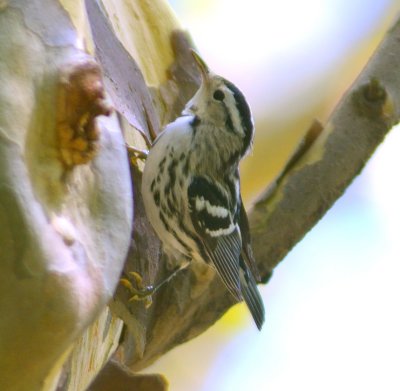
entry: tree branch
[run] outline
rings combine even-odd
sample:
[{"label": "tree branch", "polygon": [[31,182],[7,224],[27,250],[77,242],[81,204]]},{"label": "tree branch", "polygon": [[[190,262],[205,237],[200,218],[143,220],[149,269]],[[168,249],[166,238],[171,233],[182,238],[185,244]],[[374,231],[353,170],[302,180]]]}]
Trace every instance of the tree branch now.
[{"label": "tree branch", "polygon": [[317,222],[340,196],[351,182],[360,172],[376,148],[380,144],[391,127],[398,122],[400,110],[400,78],[397,71],[400,61],[400,27],[398,22],[388,33],[360,75],[338,104],[320,136],[310,149],[281,180],[272,196],[262,195],[256,203],[249,216],[253,239],[254,252],[262,274],[267,275],[287,253]]},{"label": "tree branch", "polygon": [[[253,239],[254,251],[263,279],[267,280],[275,266],[286,254],[326,212],[359,172],[392,125],[397,122],[400,111],[400,78],[397,71],[400,61],[400,27],[398,23],[389,32],[357,80],[341,100],[320,135],[307,151],[290,165],[276,185],[274,192],[266,191],[255,205],[249,216]],[[201,333],[213,324],[234,303],[219,279],[206,274],[202,275],[193,270],[187,270],[178,276],[154,296],[153,306],[145,310],[142,304],[129,302],[129,293],[120,287],[111,306],[114,312],[123,319],[127,326],[127,332],[118,353],[119,360],[135,370],[145,367],[165,352]],[[135,185],[135,238],[125,268],[126,272],[134,270],[142,274],[146,283],[152,283],[165,277],[166,271],[157,250],[159,244],[146,220],[140,198],[140,173],[136,172],[133,177]],[[173,48],[180,48],[175,52],[176,60],[170,71],[172,75],[170,82],[174,84],[185,100],[194,92],[197,78],[190,72],[193,68],[186,56],[191,45],[183,32],[176,31],[171,35]],[[176,116],[182,108],[184,101],[173,105]],[[160,89],[168,88],[165,84]],[[175,75],[186,75],[180,78]]]},{"label": "tree branch", "polygon": [[[320,135],[305,153],[292,163],[290,168],[279,180],[273,193],[267,188],[251,211],[249,217],[253,240],[254,252],[263,278],[267,280],[274,267],[323,215],[340,196],[358,173],[389,130],[398,121],[400,105],[400,78],[397,71],[400,64],[400,25],[396,24],[389,32],[357,80],[338,104]],[[169,285],[155,296],[153,307],[143,312],[138,303],[126,304],[126,293],[118,290],[115,303],[112,307],[125,321],[131,334],[127,336],[120,351],[121,360],[135,370],[145,367],[169,349],[198,335],[214,323],[233,303],[217,277],[208,282],[203,280],[194,272],[190,270],[173,279]],[[157,269],[158,259],[146,258],[146,249],[136,250]],[[136,179],[136,211],[141,210],[140,196]],[[188,50],[189,42],[186,47],[180,46],[179,59]],[[131,261],[132,252],[127,262],[132,262],[131,268],[137,266],[139,262]],[[180,37],[178,41],[182,42],[182,35],[175,33],[174,38]],[[139,225],[146,224],[144,215]],[[147,276],[146,270],[138,268]],[[156,278],[162,278],[162,272]],[[152,228],[146,227],[149,233]],[[135,220],[136,228],[139,221]]]}]

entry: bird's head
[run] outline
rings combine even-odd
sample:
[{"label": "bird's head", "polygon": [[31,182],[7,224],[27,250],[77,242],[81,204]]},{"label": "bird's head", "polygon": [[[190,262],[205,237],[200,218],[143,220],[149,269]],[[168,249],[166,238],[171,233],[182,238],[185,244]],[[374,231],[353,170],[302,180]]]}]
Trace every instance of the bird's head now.
[{"label": "bird's head", "polygon": [[234,135],[241,141],[240,156],[245,155],[251,145],[254,132],[253,120],[249,106],[243,94],[234,84],[211,71],[201,57],[195,51],[191,51],[201,75],[201,84],[199,89],[193,97],[187,104],[183,113],[194,115],[204,124],[209,124],[216,128],[221,132],[227,132],[230,136]]}]

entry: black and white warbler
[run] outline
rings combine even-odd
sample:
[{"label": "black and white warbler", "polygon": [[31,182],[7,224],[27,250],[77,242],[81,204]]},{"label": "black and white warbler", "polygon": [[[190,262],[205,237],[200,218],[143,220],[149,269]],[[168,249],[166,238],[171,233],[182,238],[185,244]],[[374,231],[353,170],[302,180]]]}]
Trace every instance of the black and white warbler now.
[{"label": "black and white warbler", "polygon": [[142,192],[147,216],[163,244],[164,251],[169,256],[185,265],[190,261],[206,263],[214,267],[231,294],[239,301],[244,299],[258,328],[261,329],[264,319],[264,306],[255,282],[259,277],[251,247],[248,221],[241,197],[238,164],[251,147],[254,131],[252,116],[248,105],[243,95],[235,85],[210,71],[199,55],[192,52],[202,74],[202,82],[198,91],[187,104],[181,116],[167,126],[155,141],[147,157],[142,180]]}]

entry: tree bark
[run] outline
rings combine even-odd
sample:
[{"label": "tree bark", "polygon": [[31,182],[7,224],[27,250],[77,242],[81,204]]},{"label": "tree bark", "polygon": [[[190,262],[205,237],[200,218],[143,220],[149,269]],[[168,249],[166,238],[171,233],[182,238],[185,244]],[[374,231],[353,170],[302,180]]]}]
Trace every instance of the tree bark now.
[{"label": "tree bark", "polygon": [[[104,90],[99,65],[79,47],[79,33],[59,1],[12,0],[1,3],[0,20],[0,280],[0,390],[42,390],[53,389],[62,364],[75,341],[104,308],[114,292],[129,245],[132,220],[132,195],[127,156],[116,115],[96,119],[97,115],[110,114],[108,105],[104,98]],[[76,15],[84,15],[83,3],[75,2]]]}]

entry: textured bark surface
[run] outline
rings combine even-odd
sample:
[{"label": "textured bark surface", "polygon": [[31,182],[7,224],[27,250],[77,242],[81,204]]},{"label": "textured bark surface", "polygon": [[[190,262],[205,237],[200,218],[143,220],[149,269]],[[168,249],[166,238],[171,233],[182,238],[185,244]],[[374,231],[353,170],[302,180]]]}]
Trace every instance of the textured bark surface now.
[{"label": "textured bark surface", "polygon": [[168,390],[168,384],[165,378],[160,375],[134,375],[134,376],[127,371],[121,368],[118,364],[111,360],[89,388],[88,391],[126,391],[130,390],[151,391],[164,391]]},{"label": "textured bark surface", "polygon": [[[102,113],[109,113],[106,107],[100,69],[91,57],[79,48],[78,33],[61,4],[54,0],[12,0],[1,3],[0,14],[0,293],[0,390],[36,390],[53,389],[62,363],[75,340],[103,309],[113,293],[128,249],[132,218],[132,196],[126,151],[116,116],[97,118]],[[82,4],[76,1],[75,10],[83,14]],[[60,133],[66,143],[61,146]],[[67,156],[74,156],[70,161],[63,160]]]}]

